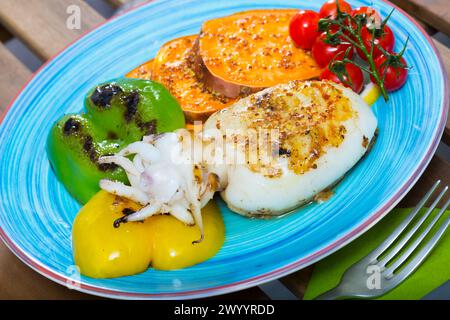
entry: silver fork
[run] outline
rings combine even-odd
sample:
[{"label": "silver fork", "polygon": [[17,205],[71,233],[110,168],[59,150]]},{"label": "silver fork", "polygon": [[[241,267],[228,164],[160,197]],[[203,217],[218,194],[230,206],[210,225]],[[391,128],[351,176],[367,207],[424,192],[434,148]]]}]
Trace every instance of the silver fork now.
[{"label": "silver fork", "polygon": [[[415,255],[403,268],[397,271],[408,258],[410,258],[416,249],[440,218],[443,214],[450,203],[450,199],[448,199],[437,215],[433,219],[423,232],[410,245],[404,247],[434,209],[448,189],[448,185],[442,190],[426,212],[412,228],[395,244],[390,251],[386,251],[403,232],[424,206],[441,182],[437,181],[408,216],[383,243],[362,259],[347,269],[338,286],[319,296],[315,299],[328,300],[348,298],[371,298],[380,296],[391,290],[402,282],[418,268],[440,239],[446,230],[450,223],[450,216],[446,218],[441,226],[429,241]],[[405,251],[398,256],[398,253],[405,247]],[[390,261],[394,261],[391,265],[387,266]],[[385,252],[385,256],[379,257]]]}]

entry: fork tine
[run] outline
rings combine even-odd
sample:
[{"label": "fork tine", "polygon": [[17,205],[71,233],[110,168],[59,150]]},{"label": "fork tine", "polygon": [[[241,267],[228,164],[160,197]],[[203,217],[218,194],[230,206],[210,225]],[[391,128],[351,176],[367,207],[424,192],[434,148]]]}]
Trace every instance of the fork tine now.
[{"label": "fork tine", "polygon": [[379,260],[378,266],[383,267],[393,258],[395,257],[398,252],[402,249],[409,240],[416,232],[423,223],[428,217],[435,208],[448,189],[448,186],[446,186],[425,213],[415,225],[400,241],[380,262]]},{"label": "fork tine", "polygon": [[435,234],[429,241],[407,265],[397,274],[392,277],[391,280],[394,286],[398,285],[401,282],[408,277],[411,273],[415,271],[431,251],[435,246],[442,236],[448,227],[450,223],[450,215],[444,222]]},{"label": "fork tine", "polygon": [[436,189],[440,183],[439,179],[431,188],[408,216],[394,231],[390,236],[368,255],[370,262],[376,262],[378,257],[394,242],[411,221],[417,214],[420,210],[426,203],[432,194]]},{"label": "fork tine", "polygon": [[402,254],[390,267],[386,269],[385,273],[386,277],[387,277],[391,276],[394,272],[414,251],[417,247],[423,240],[427,234],[431,231],[432,227],[437,223],[440,218],[444,213],[450,204],[450,197],[445,204],[424,231],[414,242],[407,250],[407,251]]}]

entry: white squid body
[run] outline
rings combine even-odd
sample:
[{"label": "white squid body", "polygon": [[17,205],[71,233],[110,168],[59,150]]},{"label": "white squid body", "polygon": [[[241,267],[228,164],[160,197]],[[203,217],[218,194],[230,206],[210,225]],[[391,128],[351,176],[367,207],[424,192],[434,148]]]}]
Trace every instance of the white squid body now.
[{"label": "white squid body", "polygon": [[[337,147],[322,142],[322,151],[312,167],[304,172],[296,172],[292,169],[292,155],[297,151],[301,154],[312,146],[309,135],[296,140],[298,144],[293,143],[288,147],[291,156],[281,155],[273,167],[279,169],[279,174],[274,176],[267,175],[247,165],[210,166],[210,170],[215,171],[222,180],[225,176],[228,184],[221,192],[221,196],[231,210],[246,216],[274,216],[286,213],[314,199],[316,195],[337,183],[365,154],[373,141],[377,125],[377,120],[370,106],[357,94],[350,89],[331,82],[313,81],[291,81],[291,82],[266,89],[236,102],[235,104],[212,115],[206,122],[203,128],[206,137],[209,130],[219,130],[223,135],[231,129],[244,131],[251,127],[266,128],[272,126],[274,118],[280,136],[292,134],[298,127],[305,126],[313,132],[316,126],[324,129],[323,138],[332,140],[329,131],[332,126],[345,128],[344,137]],[[347,116],[345,120],[341,117],[343,112]],[[346,109],[339,115],[339,108]],[[306,120],[310,115],[311,121]],[[334,111],[327,114],[330,109]]]},{"label": "white squid body", "polygon": [[[189,135],[184,128],[175,132],[144,137],[143,141],[132,143],[116,155],[99,158],[101,163],[114,163],[122,167],[128,175],[130,186],[117,182],[105,180],[100,181],[100,187],[108,192],[131,199],[143,205],[143,209],[126,217],[125,221],[138,221],[159,213],[168,213],[189,225],[197,224],[203,234],[201,209],[220,188],[222,197],[233,211],[246,215],[277,215],[287,212],[309,200],[315,195],[335,183],[358,162],[367,150],[376,130],[377,121],[370,107],[354,92],[336,84],[312,81],[303,83],[293,82],[267,89],[239,101],[234,105],[211,116],[204,126],[203,137]],[[268,176],[244,163],[225,163],[215,157],[226,149],[235,147],[225,143],[222,147],[214,145],[214,155],[211,154],[211,137],[207,132],[213,130],[224,136],[227,129],[247,130],[252,119],[263,125],[272,121],[263,117],[283,115],[290,111],[294,116],[308,115],[303,106],[313,106],[313,110],[320,104],[331,104],[326,108],[334,108],[335,99],[344,99],[351,110],[351,117],[342,122],[333,114],[319,124],[326,127],[331,121],[341,127],[345,127],[345,136],[339,146],[326,147],[315,163],[314,168],[301,173],[295,173],[288,164],[290,159],[286,155],[278,157],[275,165],[281,173],[276,176]],[[289,116],[286,124],[278,122],[280,133],[289,132]],[[322,100],[323,92],[335,94],[331,103]],[[261,118],[255,117],[255,102]],[[322,93],[318,95],[314,88],[319,86]],[[269,108],[270,112],[259,112],[265,107]],[[130,155],[134,155],[133,161],[128,159]],[[280,109],[274,104],[281,103]],[[307,142],[303,148],[308,148]]]}]

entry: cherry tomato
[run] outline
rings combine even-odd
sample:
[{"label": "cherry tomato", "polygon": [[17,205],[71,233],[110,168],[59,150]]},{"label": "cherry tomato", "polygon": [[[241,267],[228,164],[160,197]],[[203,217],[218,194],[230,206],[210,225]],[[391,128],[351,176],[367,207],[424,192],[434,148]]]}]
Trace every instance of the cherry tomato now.
[{"label": "cherry tomato", "polygon": [[[350,88],[357,93],[360,93],[363,87],[363,74],[361,69],[352,64],[348,63],[344,66],[350,79],[348,79],[346,75],[342,75],[345,82],[350,82],[351,86],[348,85],[348,83],[343,84],[345,86]],[[327,67],[322,72],[320,75],[320,80],[330,80],[336,83],[342,84],[338,76],[332,71]]]},{"label": "cherry tomato", "polygon": [[[354,17],[357,15],[366,15],[366,19],[370,20],[375,23],[380,23],[381,25],[381,17],[379,13],[374,9],[370,7],[364,6],[363,7],[359,7],[355,9],[352,10],[350,14],[353,18]],[[376,26],[379,27],[379,26],[380,25]]]},{"label": "cherry tomato", "polygon": [[[381,17],[377,11],[370,7],[364,6],[352,10],[350,14],[353,18],[357,15],[365,15],[367,20],[366,25],[368,28],[372,28],[374,26],[378,28],[380,27],[381,23],[382,22]],[[356,28],[356,26],[353,27]]]},{"label": "cherry tomato", "polygon": [[[336,60],[343,60],[344,54],[348,48],[352,47],[350,43],[346,42],[343,38],[341,41],[343,41],[335,46],[334,46],[325,42],[326,38],[326,33],[322,33],[316,40],[312,48],[312,55],[318,65],[322,68],[326,67],[332,61],[335,56],[337,56]],[[348,58],[352,58],[353,54],[353,49],[351,49],[349,53]]]},{"label": "cherry tomato", "polygon": [[[337,11],[336,0],[329,0],[323,4],[319,12],[320,17],[323,18],[330,18],[334,19],[337,15]],[[349,13],[353,10],[350,4],[343,0],[338,0],[339,10],[342,12]]]},{"label": "cherry tomato", "polygon": [[[373,57],[376,58],[382,54],[382,53],[377,46],[381,47],[387,51],[392,51],[394,47],[395,42],[395,38],[393,33],[391,29],[386,25],[385,25],[382,31],[379,28],[376,32],[381,34],[376,36],[374,42],[375,46],[373,50]],[[372,39],[372,31],[365,26],[361,30],[361,37],[363,41],[365,48],[370,54]],[[358,51],[359,56],[365,60],[367,60],[365,56],[359,48]]]},{"label": "cherry tomato", "polygon": [[[389,66],[383,65],[387,59],[384,55],[377,57],[374,62],[377,70],[381,77],[386,73],[383,83],[387,91],[391,92],[397,90],[403,86],[406,81],[408,73],[408,69],[400,67],[402,66],[400,65],[407,66],[405,59],[402,57],[398,57],[394,64]],[[371,78],[372,82],[376,82],[375,81],[372,75]]]},{"label": "cherry tomato", "polygon": [[290,35],[295,44],[299,47],[303,49],[310,50],[315,40],[320,34],[318,30],[318,22],[320,18],[318,13],[311,10],[301,10],[293,17],[290,23],[289,29]]}]

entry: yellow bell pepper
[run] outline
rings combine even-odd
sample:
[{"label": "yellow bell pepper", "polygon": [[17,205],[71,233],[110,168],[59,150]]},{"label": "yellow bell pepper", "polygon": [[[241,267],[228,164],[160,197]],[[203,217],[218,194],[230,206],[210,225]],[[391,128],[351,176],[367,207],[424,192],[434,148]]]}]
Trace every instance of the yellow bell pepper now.
[{"label": "yellow bell pepper", "polygon": [[114,222],[128,212],[139,210],[141,206],[131,201],[115,196],[104,191],[100,191],[82,208],[75,219],[72,232],[74,261],[83,275],[95,278],[109,278],[137,274],[145,271],[150,265],[156,269],[165,270],[172,270],[191,266],[204,261],[215,255],[224,243],[225,229],[220,211],[213,201],[203,208],[202,213],[204,221],[205,240],[197,245],[191,242],[201,236],[198,226],[188,226],[169,215],[158,215],[141,222],[129,222],[114,226]]}]

